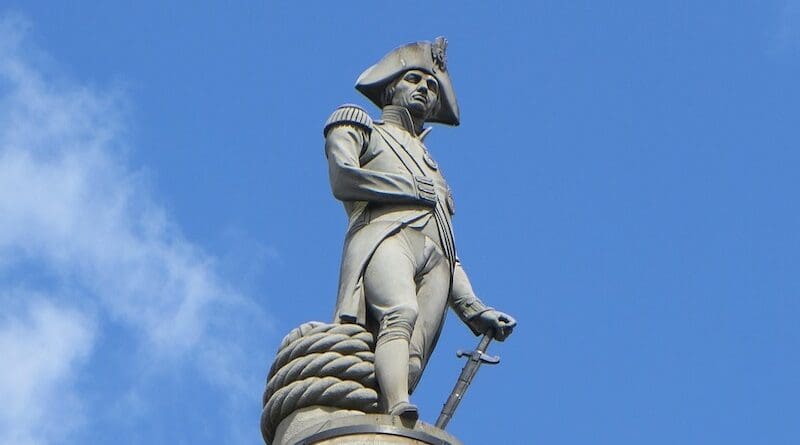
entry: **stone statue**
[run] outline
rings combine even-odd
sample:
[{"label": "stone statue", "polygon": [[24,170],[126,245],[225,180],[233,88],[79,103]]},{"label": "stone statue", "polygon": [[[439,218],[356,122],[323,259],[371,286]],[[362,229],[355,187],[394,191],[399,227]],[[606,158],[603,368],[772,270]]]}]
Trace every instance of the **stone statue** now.
[{"label": "stone statue", "polygon": [[335,318],[339,323],[356,323],[364,326],[375,335],[375,372],[384,412],[410,419],[418,418],[418,409],[409,399],[437,342],[448,304],[476,335],[490,333],[500,342],[510,335],[517,322],[509,315],[485,306],[475,294],[456,253],[452,225],[455,208],[453,195],[438,165],[423,143],[430,129],[423,126],[426,122],[459,125],[459,111],[446,62],[446,40],[440,37],[433,42],[422,41],[398,47],[360,75],[355,87],[382,110],[381,121],[373,121],[363,109],[354,105],[343,105],[332,114],[324,127],[325,146],[333,195],[343,202],[349,221],[342,260]]},{"label": "stone statue", "polygon": [[[446,41],[441,37],[432,42],[416,42],[395,49],[359,76],[355,87],[382,110],[381,121],[373,121],[365,110],[355,105],[341,105],[324,124],[325,150],[333,196],[342,201],[349,220],[341,266],[334,323],[308,322],[297,327],[283,339],[271,367],[263,397],[261,432],[267,444],[402,443],[460,444],[443,429],[480,363],[496,363],[497,359],[483,353],[490,341],[507,339],[517,323],[512,317],[486,306],[477,298],[456,253],[452,225],[456,204],[440,168],[424,144],[428,123],[459,124],[459,112],[446,61]],[[420,414],[409,398],[419,380],[438,339],[449,305],[476,335],[485,335],[473,353],[435,426],[417,420]]]}]

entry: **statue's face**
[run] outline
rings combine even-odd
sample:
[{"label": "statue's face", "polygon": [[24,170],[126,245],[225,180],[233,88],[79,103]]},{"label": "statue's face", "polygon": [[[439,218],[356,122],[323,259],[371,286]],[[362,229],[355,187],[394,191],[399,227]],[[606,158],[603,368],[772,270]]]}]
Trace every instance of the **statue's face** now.
[{"label": "statue's face", "polygon": [[398,80],[394,86],[394,93],[392,97],[391,104],[401,106],[407,109],[413,117],[425,118],[429,116],[436,106],[439,98],[439,84],[435,77],[432,75],[420,70],[409,70]]}]

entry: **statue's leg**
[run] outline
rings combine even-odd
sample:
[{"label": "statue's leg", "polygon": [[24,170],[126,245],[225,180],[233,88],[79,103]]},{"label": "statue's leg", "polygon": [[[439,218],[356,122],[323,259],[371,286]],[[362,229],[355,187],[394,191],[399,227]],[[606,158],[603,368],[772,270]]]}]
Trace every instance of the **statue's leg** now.
[{"label": "statue's leg", "polygon": [[376,376],[386,411],[393,414],[393,408],[400,410],[397,414],[406,414],[412,417],[416,417],[416,408],[409,404],[408,380],[409,364],[409,343],[418,312],[415,280],[416,264],[410,243],[406,235],[402,231],[383,240],[372,255],[364,274],[365,295],[368,308],[379,324],[375,350],[375,368]]},{"label": "statue's leg", "polygon": [[451,270],[449,262],[434,241],[425,237],[424,264],[417,278],[418,288],[418,316],[412,335],[410,346],[409,389],[412,393],[418,382],[438,339],[445,318],[449,291]]}]

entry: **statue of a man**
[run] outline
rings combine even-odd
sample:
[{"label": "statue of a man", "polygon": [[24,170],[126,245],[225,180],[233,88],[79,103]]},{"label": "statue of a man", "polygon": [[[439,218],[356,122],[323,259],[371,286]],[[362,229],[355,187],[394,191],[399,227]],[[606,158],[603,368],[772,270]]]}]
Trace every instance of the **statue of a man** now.
[{"label": "statue of a man", "polygon": [[334,196],[343,202],[349,221],[341,267],[335,321],[362,324],[376,335],[375,370],[384,408],[387,413],[413,419],[418,418],[418,409],[408,401],[436,344],[448,304],[475,334],[492,333],[495,339],[503,341],[517,324],[512,317],[484,305],[475,294],[456,254],[451,219],[455,212],[453,197],[439,167],[422,143],[430,128],[423,128],[426,122],[459,125],[459,111],[446,64],[446,41],[441,37],[432,42],[416,42],[397,48],[363,73],[355,87],[382,110],[382,119],[374,122],[363,109],[354,105],[342,105],[332,114],[324,128],[326,154],[329,165],[330,182]]}]

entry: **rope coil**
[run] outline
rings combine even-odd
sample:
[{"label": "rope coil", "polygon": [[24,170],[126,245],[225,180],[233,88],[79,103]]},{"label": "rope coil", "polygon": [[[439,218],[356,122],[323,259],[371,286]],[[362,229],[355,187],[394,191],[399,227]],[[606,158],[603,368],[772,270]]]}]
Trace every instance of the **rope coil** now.
[{"label": "rope coil", "polygon": [[261,428],[265,441],[271,443],[279,423],[296,410],[316,405],[368,412],[378,412],[378,398],[374,370],[373,335],[357,324],[330,324],[318,322],[307,322],[291,331],[282,341],[270,370],[264,395]]}]

